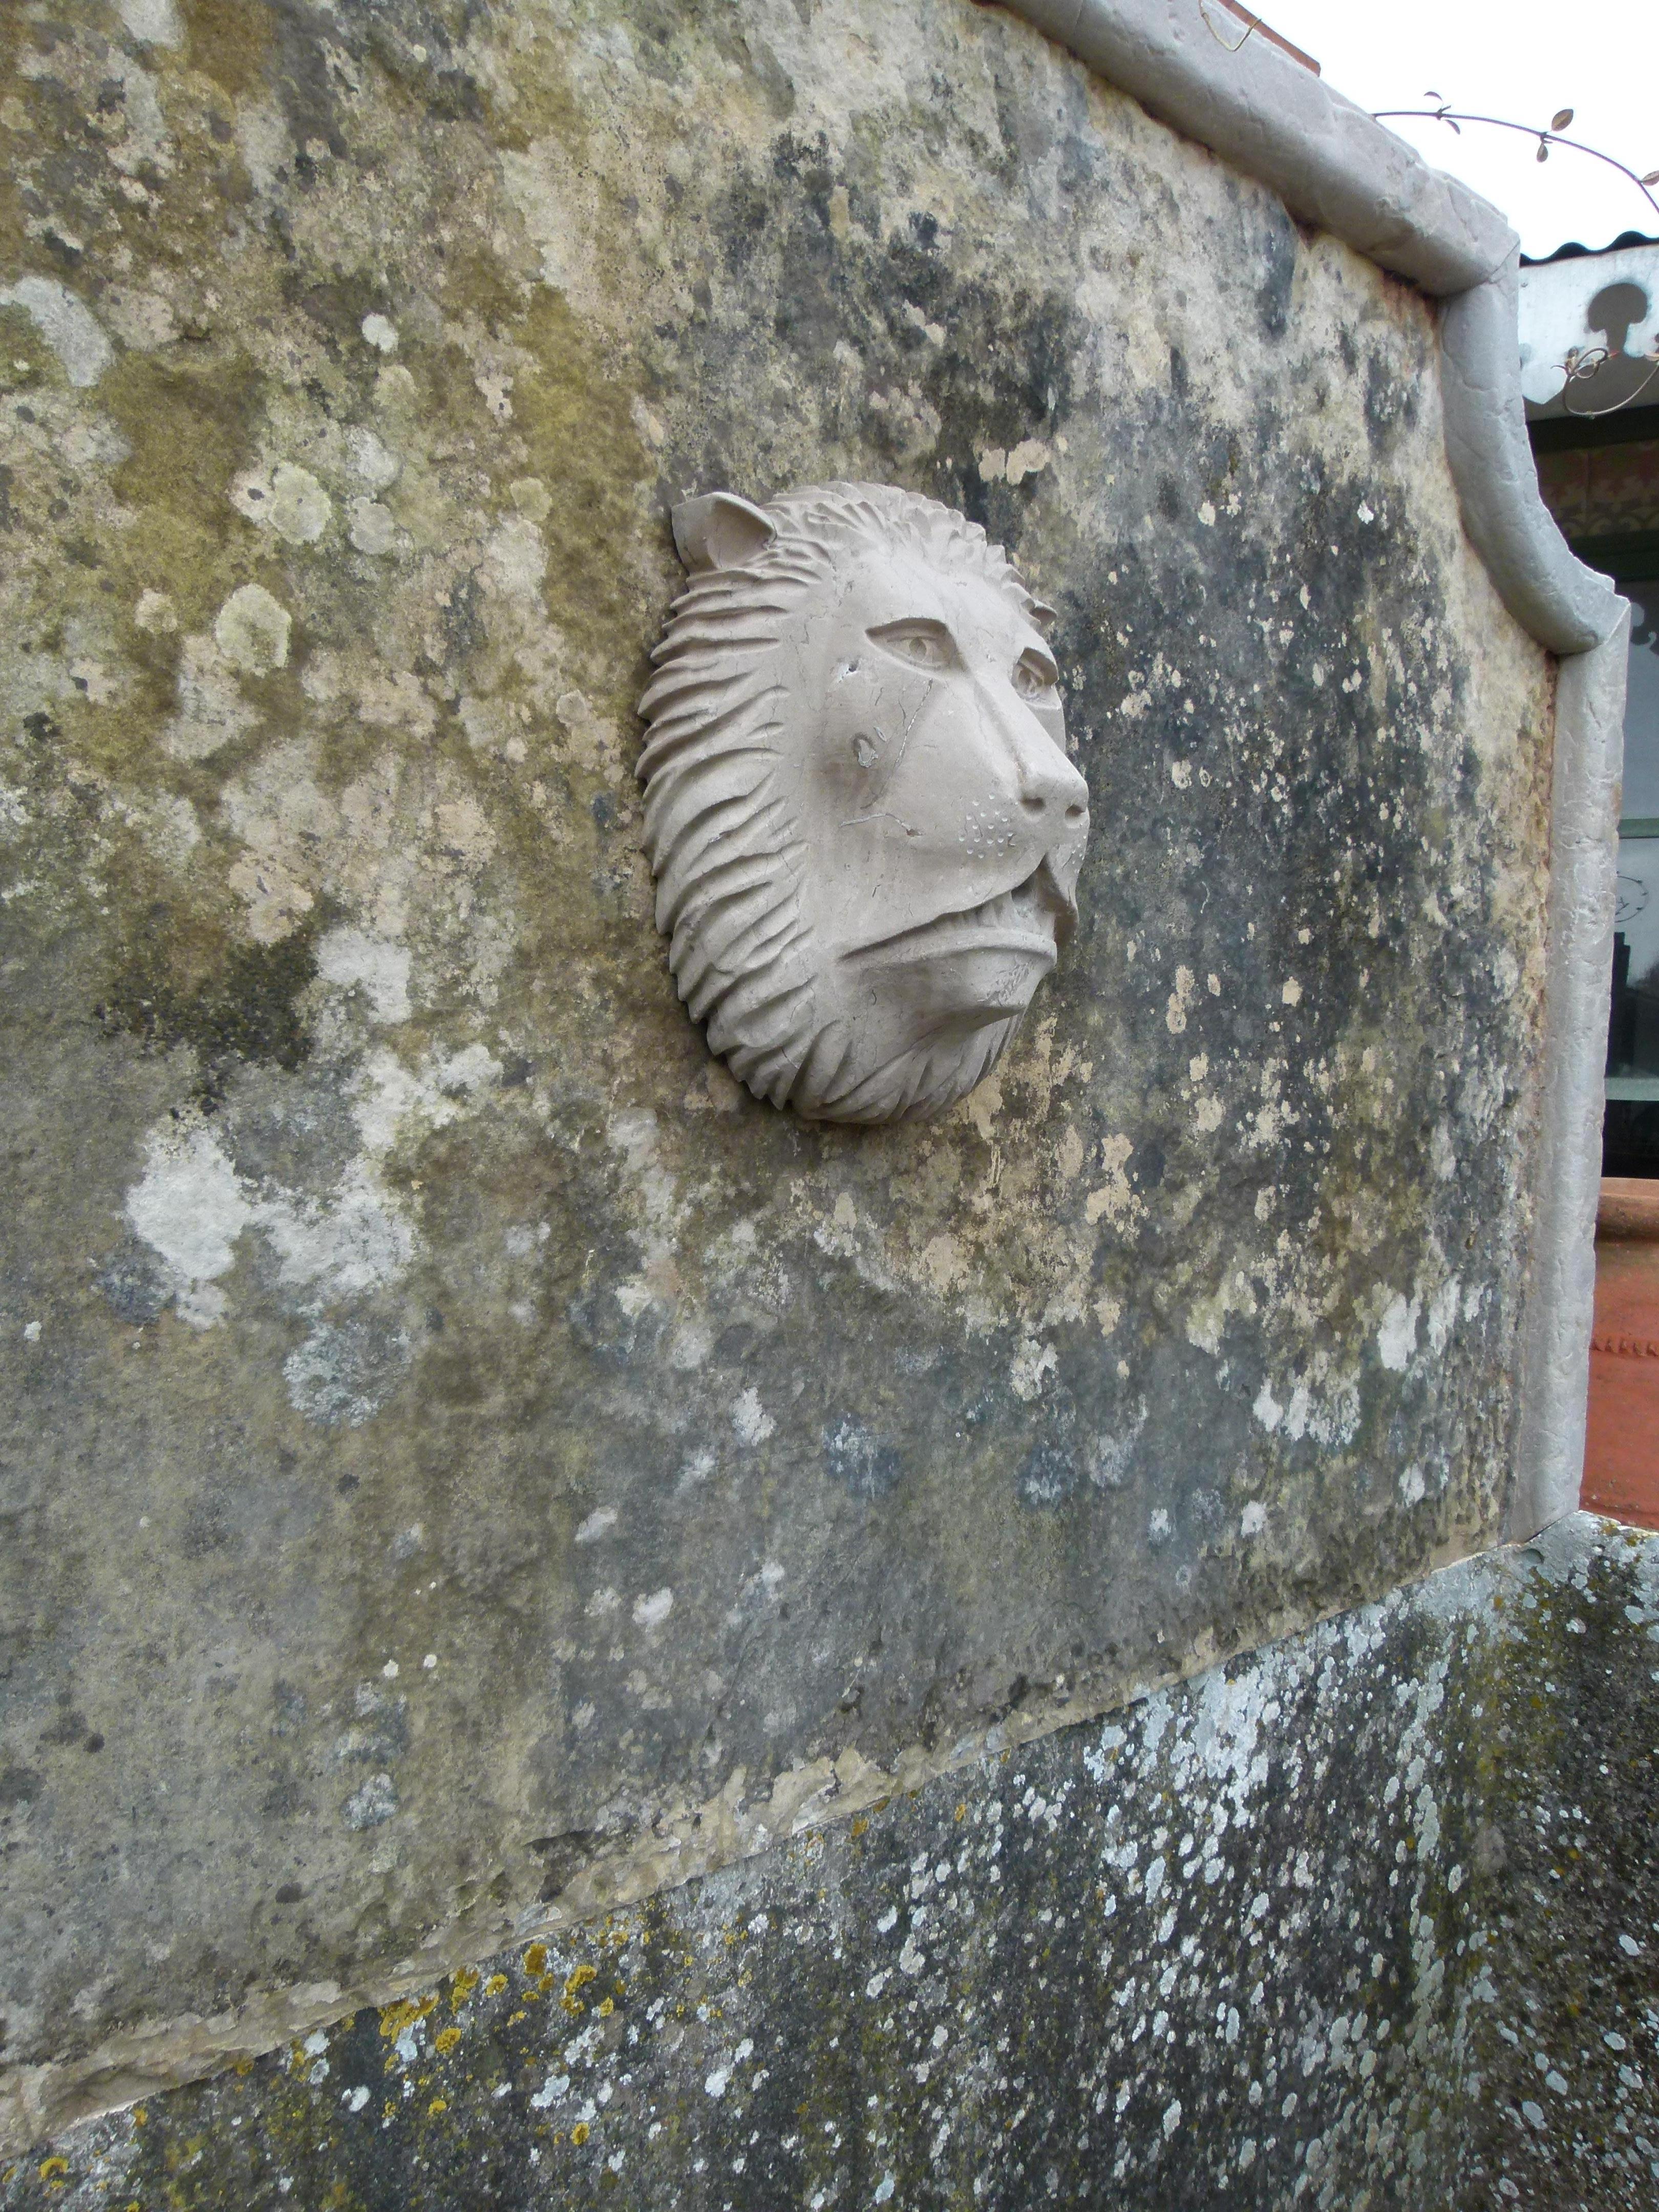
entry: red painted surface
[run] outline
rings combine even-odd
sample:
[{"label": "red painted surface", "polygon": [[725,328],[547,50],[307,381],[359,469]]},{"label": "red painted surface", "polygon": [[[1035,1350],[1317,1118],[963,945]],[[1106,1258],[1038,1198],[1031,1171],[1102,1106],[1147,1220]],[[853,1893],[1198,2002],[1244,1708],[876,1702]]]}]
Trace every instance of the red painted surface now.
[{"label": "red painted surface", "polygon": [[1604,1180],[1598,1219],[1595,1320],[1592,1340],[1585,1468],[1581,1498],[1583,1506],[1627,1522],[1659,1529],[1659,1182]]},{"label": "red painted surface", "polygon": [[1221,0],[1221,4],[1229,13],[1249,27],[1245,35],[1249,35],[1251,31],[1267,40],[1317,76],[1321,74],[1320,64],[1273,28],[1255,14],[1240,0]]}]

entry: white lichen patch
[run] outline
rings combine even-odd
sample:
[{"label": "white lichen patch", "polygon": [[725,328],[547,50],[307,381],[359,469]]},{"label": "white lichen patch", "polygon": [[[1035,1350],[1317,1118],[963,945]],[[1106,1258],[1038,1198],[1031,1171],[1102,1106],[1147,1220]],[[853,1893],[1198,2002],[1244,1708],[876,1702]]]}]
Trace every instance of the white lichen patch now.
[{"label": "white lichen patch", "polygon": [[118,0],[121,20],[139,43],[174,49],[184,43],[184,31],[176,0]]},{"label": "white lichen patch", "polygon": [[238,684],[236,668],[215,638],[192,634],[182,641],[176,678],[177,713],[161,729],[161,744],[167,754],[179,761],[191,763],[206,760],[259,725],[260,714],[245,698]]},{"label": "white lichen patch", "polygon": [[291,546],[313,545],[322,538],[332,519],[332,502],[323,485],[309,470],[287,459],[279,459],[266,468],[246,471],[235,477],[229,495],[236,510],[261,529],[268,529]]},{"label": "white lichen patch", "polygon": [[347,988],[362,988],[376,1023],[391,1025],[409,1020],[412,1011],[410,995],[411,956],[407,947],[343,924],[325,933],[318,941],[317,969],[323,981]]},{"label": "white lichen patch", "polygon": [[209,1328],[224,1317],[225,1298],[216,1285],[235,1266],[237,1241],[254,1214],[244,1184],[210,1131],[198,1125],[180,1129],[171,1122],[152,1131],[147,1142],[144,1174],[128,1193],[125,1209],[134,1231],[157,1255],[167,1269],[180,1316],[197,1328]]},{"label": "white lichen patch", "polygon": [[95,384],[115,356],[106,333],[82,300],[58,280],[29,274],[0,288],[0,309],[14,306],[27,313],[57,356],[70,386],[84,388]]},{"label": "white lichen patch", "polygon": [[1408,1301],[1403,1295],[1396,1294],[1389,1299],[1376,1329],[1376,1352],[1385,1368],[1395,1372],[1405,1372],[1417,1347],[1417,1334],[1421,1300],[1414,1297]]},{"label": "white lichen patch", "polygon": [[241,586],[225,601],[214,623],[214,640],[227,660],[237,670],[257,676],[265,675],[288,664],[292,622],[289,612],[263,586],[252,584]]}]

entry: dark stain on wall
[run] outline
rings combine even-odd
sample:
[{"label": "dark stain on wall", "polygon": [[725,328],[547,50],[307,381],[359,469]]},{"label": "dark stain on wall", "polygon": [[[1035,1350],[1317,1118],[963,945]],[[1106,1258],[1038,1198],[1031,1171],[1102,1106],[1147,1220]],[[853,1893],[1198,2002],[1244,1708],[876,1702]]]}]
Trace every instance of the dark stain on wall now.
[{"label": "dark stain on wall", "polygon": [[185,1044],[196,1053],[199,1073],[197,1095],[205,1105],[223,1102],[227,1085],[240,1068],[265,1063],[291,1073],[302,1066],[310,1048],[309,1029],[301,998],[316,976],[315,929],[303,928],[272,945],[238,945],[228,949],[217,972],[192,985],[182,980],[190,956],[172,937],[166,912],[150,916],[151,939],[117,978],[94,1012],[106,1030],[130,1034],[149,1049],[163,1050]]}]

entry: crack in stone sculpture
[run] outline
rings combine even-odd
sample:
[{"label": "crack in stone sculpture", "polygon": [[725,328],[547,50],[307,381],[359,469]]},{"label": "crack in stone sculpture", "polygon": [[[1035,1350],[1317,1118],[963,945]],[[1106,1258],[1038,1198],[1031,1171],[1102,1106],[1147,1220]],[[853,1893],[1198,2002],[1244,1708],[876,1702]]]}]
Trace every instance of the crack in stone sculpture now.
[{"label": "crack in stone sculpture", "polygon": [[970,1091],[1000,1059],[1076,917],[1075,890],[1088,829],[1087,786],[1066,757],[1058,669],[1044,635],[1052,617],[981,528],[937,501],[889,486],[837,483],[785,493],[763,508],[719,490],[677,507],[673,531],[690,580],[653,656],[659,669],[640,704],[651,732],[639,765],[657,910],[679,994],[714,1050],[757,1096],[811,1119],[876,1123],[935,1114]]}]

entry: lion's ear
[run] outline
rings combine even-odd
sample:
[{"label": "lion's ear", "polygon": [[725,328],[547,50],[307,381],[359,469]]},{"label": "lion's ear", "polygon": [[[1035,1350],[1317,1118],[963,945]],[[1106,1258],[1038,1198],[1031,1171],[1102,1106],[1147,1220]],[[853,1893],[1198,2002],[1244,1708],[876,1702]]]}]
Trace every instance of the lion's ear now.
[{"label": "lion's ear", "polygon": [[719,491],[686,500],[672,508],[672,521],[676,544],[684,565],[692,574],[745,566],[765,550],[776,537],[775,526],[762,509],[729,493]]}]

